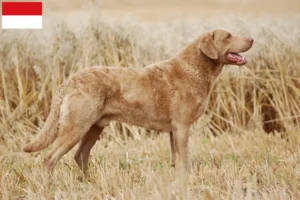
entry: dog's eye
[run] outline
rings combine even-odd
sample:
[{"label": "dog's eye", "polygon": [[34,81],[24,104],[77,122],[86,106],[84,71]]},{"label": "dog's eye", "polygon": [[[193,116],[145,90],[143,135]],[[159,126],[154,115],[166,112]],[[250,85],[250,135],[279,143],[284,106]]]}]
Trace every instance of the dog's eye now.
[{"label": "dog's eye", "polygon": [[227,39],[231,38],[231,34],[229,34],[226,36],[226,40]]}]

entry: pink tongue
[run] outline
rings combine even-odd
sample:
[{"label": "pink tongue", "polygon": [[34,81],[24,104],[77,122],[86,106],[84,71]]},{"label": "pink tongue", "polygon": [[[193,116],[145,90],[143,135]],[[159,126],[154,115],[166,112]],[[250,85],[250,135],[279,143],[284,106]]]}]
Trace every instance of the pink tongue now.
[{"label": "pink tongue", "polygon": [[243,58],[237,54],[231,53],[229,53],[228,56],[229,59],[233,60],[238,62],[243,61]]}]

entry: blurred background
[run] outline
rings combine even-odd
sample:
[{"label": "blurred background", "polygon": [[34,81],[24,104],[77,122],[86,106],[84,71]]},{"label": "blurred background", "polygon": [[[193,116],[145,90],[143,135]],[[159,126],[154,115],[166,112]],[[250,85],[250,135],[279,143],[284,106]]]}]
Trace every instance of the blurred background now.
[{"label": "blurred background", "polygon": [[300,0],[154,0],[150,1],[144,0],[93,0],[88,2],[81,0],[45,0],[46,5],[53,10],[58,11],[69,11],[81,9],[91,4],[101,7],[101,12],[104,14],[116,16],[123,16],[131,13],[142,19],[152,20],[164,18],[171,18],[177,15],[188,17],[193,17],[203,15],[209,16],[233,14],[253,14],[253,13],[262,15],[271,14],[280,14],[289,11],[300,11]]}]

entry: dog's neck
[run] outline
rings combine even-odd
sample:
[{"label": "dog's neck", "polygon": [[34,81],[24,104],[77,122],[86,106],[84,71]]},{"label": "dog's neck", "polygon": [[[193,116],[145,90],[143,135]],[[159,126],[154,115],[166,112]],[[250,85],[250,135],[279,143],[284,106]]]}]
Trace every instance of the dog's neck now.
[{"label": "dog's neck", "polygon": [[[208,57],[199,50],[197,41],[196,41],[189,45],[181,52],[174,58],[179,64],[182,68],[182,69],[185,73],[189,74],[189,77],[193,79],[193,81],[205,82],[209,82],[209,84],[214,81],[216,77],[220,74],[224,65],[225,64],[221,63],[220,59],[214,60]],[[204,77],[202,76],[205,75]]]}]

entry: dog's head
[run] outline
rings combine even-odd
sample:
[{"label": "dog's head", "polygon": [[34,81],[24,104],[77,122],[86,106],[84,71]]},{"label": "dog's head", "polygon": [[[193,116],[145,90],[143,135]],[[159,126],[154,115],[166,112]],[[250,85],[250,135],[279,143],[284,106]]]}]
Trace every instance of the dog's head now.
[{"label": "dog's head", "polygon": [[253,43],[253,38],[234,36],[228,31],[224,29],[216,29],[216,30],[206,33],[200,38],[199,45],[199,50],[204,54],[211,59],[217,60],[218,59],[221,63],[226,64],[239,65],[243,65],[247,63],[247,59],[239,54],[240,53],[248,51],[252,47]]}]

